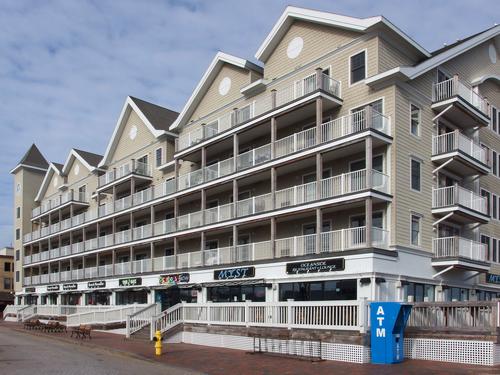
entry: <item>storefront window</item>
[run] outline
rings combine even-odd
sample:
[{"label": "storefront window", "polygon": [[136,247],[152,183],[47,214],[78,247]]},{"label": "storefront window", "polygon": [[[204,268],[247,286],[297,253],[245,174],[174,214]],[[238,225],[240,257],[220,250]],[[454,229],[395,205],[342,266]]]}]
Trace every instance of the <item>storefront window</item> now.
[{"label": "storefront window", "polygon": [[255,302],[265,302],[265,285],[237,285],[235,286],[225,286],[207,287],[207,296],[209,301],[216,302],[243,302],[247,300]]},{"label": "storefront window", "polygon": [[62,305],[80,305],[80,301],[82,296],[81,294],[63,294],[61,297]]},{"label": "storefront window", "polygon": [[357,280],[339,280],[337,281],[303,282],[291,283],[283,283],[279,285],[279,297],[280,301],[285,301],[289,299],[293,299],[296,301],[311,301],[334,300],[357,300]]},{"label": "storefront window", "polygon": [[117,305],[138,304],[146,304],[148,299],[146,294],[148,294],[146,290],[143,290],[139,291],[129,291],[117,292],[116,295],[116,303]]},{"label": "storefront window", "polygon": [[87,293],[85,296],[87,305],[109,305],[110,303],[111,296],[111,292],[94,292],[90,293]]},{"label": "storefront window", "polygon": [[420,284],[409,282],[404,286],[404,295],[403,297],[404,301],[417,302],[434,302],[434,290],[435,286],[427,284]]},{"label": "storefront window", "polygon": [[179,288],[174,286],[166,289],[159,289],[155,291],[155,301],[161,304],[162,311],[183,301],[187,303],[197,303],[197,290],[192,288]]}]

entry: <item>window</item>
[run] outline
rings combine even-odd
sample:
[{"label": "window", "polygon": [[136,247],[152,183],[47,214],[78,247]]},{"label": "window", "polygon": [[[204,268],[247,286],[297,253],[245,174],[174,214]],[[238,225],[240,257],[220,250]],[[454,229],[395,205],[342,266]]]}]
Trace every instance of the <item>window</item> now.
[{"label": "window", "polygon": [[20,217],[20,213],[21,211],[20,207],[17,207],[16,210],[16,218],[19,219]]},{"label": "window", "polygon": [[411,216],[411,244],[415,246],[420,246],[421,242],[421,238],[420,240],[421,234],[421,216],[413,214]]},{"label": "window", "polygon": [[366,77],[366,52],[362,50],[362,52],[350,57],[350,85],[360,81],[364,80]]},{"label": "window", "polygon": [[9,262],[5,262],[4,265],[4,271],[7,272],[11,272],[11,263]]},{"label": "window", "polygon": [[21,260],[20,259],[20,250],[16,250],[15,259],[17,261]]},{"label": "window", "polygon": [[500,111],[496,108],[492,106],[491,109],[490,127],[492,131],[498,134],[500,134]]},{"label": "window", "polygon": [[497,157],[497,153],[494,151],[492,151],[492,173],[496,176],[498,176],[497,164],[498,160]]},{"label": "window", "polygon": [[158,148],[155,153],[156,165],[158,167],[162,165],[163,157],[162,158],[162,153],[163,149],[162,148]]},{"label": "window", "polygon": [[279,301],[286,301],[289,299],[293,299],[296,301],[313,301],[336,300],[356,300],[357,296],[357,280],[348,279],[348,280],[324,281],[314,282],[306,282],[284,283],[279,284]]},{"label": "window", "polygon": [[497,211],[497,196],[494,194],[492,194],[492,216],[495,220],[496,219],[498,218]]},{"label": "window", "polygon": [[15,278],[16,282],[19,282],[20,278],[20,271],[16,271],[15,274]]},{"label": "window", "polygon": [[420,131],[421,113],[420,108],[412,104],[410,104],[410,120],[411,126],[410,130],[412,135],[418,136],[420,135]]},{"label": "window", "polygon": [[16,236],[16,240],[19,240],[20,238],[20,229],[16,229],[15,236]]},{"label": "window", "polygon": [[421,165],[420,161],[413,159],[411,159],[411,186],[412,190],[419,191],[421,191]]},{"label": "window", "polygon": [[4,290],[5,288],[7,290],[12,289],[12,283],[10,278],[4,278]]},{"label": "window", "polygon": [[86,185],[83,185],[78,188],[78,193],[79,195],[78,200],[84,202],[86,201]]},{"label": "window", "polygon": [[493,238],[492,241],[492,260],[493,262],[497,262],[497,248],[498,250],[497,243],[497,239]]},{"label": "window", "polygon": [[205,243],[205,250],[213,250],[218,248],[218,240],[206,240]]},{"label": "window", "polygon": [[236,285],[232,286],[207,287],[207,300],[214,302],[242,302],[248,300],[255,302],[265,302],[265,285]]}]

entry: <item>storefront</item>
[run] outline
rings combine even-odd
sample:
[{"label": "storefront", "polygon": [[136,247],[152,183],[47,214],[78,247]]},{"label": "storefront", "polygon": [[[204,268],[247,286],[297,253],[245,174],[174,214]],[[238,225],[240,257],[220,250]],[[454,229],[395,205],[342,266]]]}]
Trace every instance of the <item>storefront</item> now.
[{"label": "storefront", "polygon": [[159,276],[159,281],[160,287],[155,290],[155,302],[161,304],[162,311],[183,301],[189,303],[196,303],[197,301],[198,290],[200,290],[201,286],[189,284],[190,278],[190,273],[181,273],[179,274],[168,274]]},{"label": "storefront", "polygon": [[78,291],[78,284],[74,283],[69,283],[67,284],[63,284],[62,287],[63,292],[61,295],[61,304],[64,305],[81,305],[82,303],[82,293]]},{"label": "storefront", "polygon": [[46,294],[41,296],[41,305],[57,305],[58,294],[56,293],[52,293],[50,294]]},{"label": "storefront", "polygon": [[258,302],[265,302],[266,298],[266,288],[272,285],[263,283],[263,281],[258,281],[260,282],[248,284],[250,283],[218,283],[218,285],[208,284],[207,287],[207,300],[213,302],[243,302],[247,301]]},{"label": "storefront", "polygon": [[144,304],[148,303],[148,294],[152,292],[148,289],[141,287],[142,283],[142,278],[138,277],[132,278],[126,278],[118,280],[118,285],[122,288],[115,291],[116,298],[115,303],[116,305],[139,304]]},{"label": "storefront", "polygon": [[306,282],[279,283],[279,301],[287,301],[288,299],[292,299],[296,301],[316,301],[339,300],[357,300],[357,279],[349,279],[345,280],[334,280]]},{"label": "storefront", "polygon": [[94,281],[89,281],[86,288],[91,289],[85,293],[85,305],[111,305],[111,300],[112,292],[106,289],[106,280],[98,280]]}]

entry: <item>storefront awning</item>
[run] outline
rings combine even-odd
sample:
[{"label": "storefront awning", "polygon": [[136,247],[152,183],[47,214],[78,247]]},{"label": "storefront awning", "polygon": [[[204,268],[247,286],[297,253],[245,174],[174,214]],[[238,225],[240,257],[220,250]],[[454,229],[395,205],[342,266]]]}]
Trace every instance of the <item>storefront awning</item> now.
[{"label": "storefront awning", "polygon": [[227,286],[246,285],[265,284],[265,280],[263,279],[254,279],[252,280],[231,280],[216,282],[203,283],[202,286],[206,287]]}]

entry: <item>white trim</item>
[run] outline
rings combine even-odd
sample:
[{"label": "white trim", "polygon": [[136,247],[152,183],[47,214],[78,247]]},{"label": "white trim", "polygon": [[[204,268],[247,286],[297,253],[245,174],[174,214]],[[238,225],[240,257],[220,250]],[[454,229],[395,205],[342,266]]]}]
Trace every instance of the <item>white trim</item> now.
[{"label": "white trim", "polygon": [[180,126],[185,125],[187,118],[193,110],[193,106],[197,106],[203,94],[204,94],[219,72],[224,63],[226,63],[243,69],[252,70],[262,74],[263,72],[263,68],[247,60],[225,53],[219,51],[214,58],[207,69],[193,92],[177,118],[168,129],[173,130]]},{"label": "white trim", "polygon": [[45,172],[49,169],[48,168],[44,168],[38,167],[33,166],[24,164],[19,164],[11,170],[10,171],[9,173],[13,174],[16,173],[19,168],[24,168],[37,170]]},{"label": "white trim", "polygon": [[324,12],[302,8],[292,6],[288,6],[282,14],[255,54],[256,59],[264,62],[268,59],[272,52],[295,20],[301,20],[326,25],[359,32],[368,32],[368,29],[380,23],[386,26],[401,37],[426,57],[430,57],[430,53],[417,43],[388,20],[381,16],[366,18],[363,19],[359,18],[345,16],[328,12]]},{"label": "white trim", "polygon": [[429,58],[415,67],[401,66],[394,68],[389,71],[375,75],[366,80],[366,84],[373,84],[390,77],[395,76],[402,75],[405,80],[412,80],[434,68],[460,55],[490,39],[495,37],[500,34],[500,25],[498,25],[462,43],[439,54]]},{"label": "white trim", "polygon": [[[363,49],[358,51],[348,56],[348,87],[352,87],[362,83],[364,83],[368,76],[368,52],[367,47]],[[365,63],[364,61],[365,69],[365,74],[363,79],[358,81],[354,83],[351,82],[351,58],[357,55],[362,54],[360,53],[365,53],[364,57]]]},{"label": "white trim", "polygon": [[47,189],[47,185],[50,181],[53,172],[55,171],[59,177],[61,177],[61,173],[55,165],[51,162],[50,162],[47,170],[41,185],[34,200],[35,201],[41,201],[42,197],[45,193]]},{"label": "white trim", "polygon": [[71,150],[62,169],[62,173],[63,175],[67,175],[68,174],[70,165],[72,158],[78,159],[90,172],[94,171],[98,167],[94,167],[89,164],[75,149],[71,149]]},{"label": "white trim", "polygon": [[500,82],[500,75],[492,74],[487,74],[482,76],[481,76],[474,79],[471,82],[472,85],[479,85],[483,83],[487,80],[490,79],[495,80]]}]

